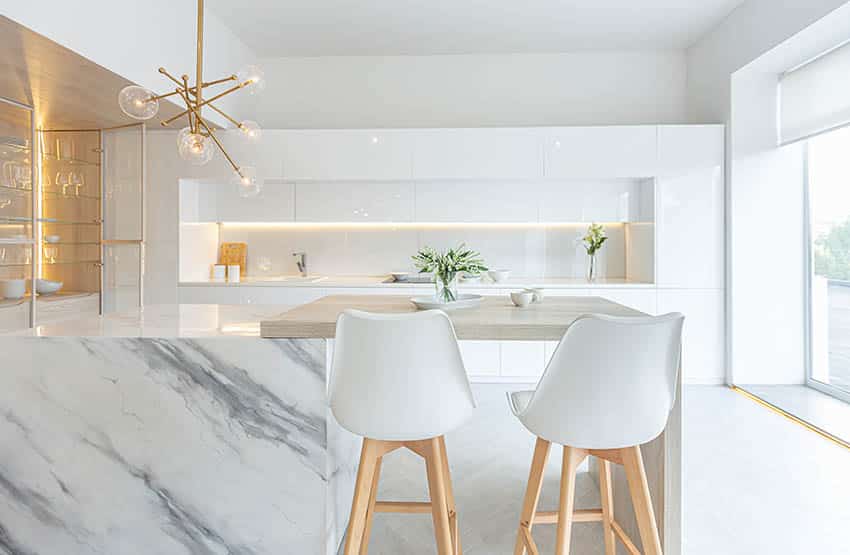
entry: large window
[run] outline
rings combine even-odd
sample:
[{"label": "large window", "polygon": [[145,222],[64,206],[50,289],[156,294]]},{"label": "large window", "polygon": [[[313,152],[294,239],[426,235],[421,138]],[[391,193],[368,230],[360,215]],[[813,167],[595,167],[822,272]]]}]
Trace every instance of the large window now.
[{"label": "large window", "polygon": [[811,138],[808,142],[808,215],[810,264],[808,309],[810,328],[809,355],[809,384],[850,401],[850,128],[844,128]]}]

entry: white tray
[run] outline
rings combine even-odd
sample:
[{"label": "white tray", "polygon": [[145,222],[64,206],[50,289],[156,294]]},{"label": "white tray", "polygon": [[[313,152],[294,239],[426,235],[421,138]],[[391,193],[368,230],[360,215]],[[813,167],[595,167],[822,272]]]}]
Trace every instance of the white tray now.
[{"label": "white tray", "polygon": [[465,294],[459,294],[457,300],[447,303],[441,303],[433,296],[428,296],[414,297],[409,300],[420,310],[428,310],[437,309],[446,311],[467,308],[477,307],[481,302],[483,298],[481,295]]}]

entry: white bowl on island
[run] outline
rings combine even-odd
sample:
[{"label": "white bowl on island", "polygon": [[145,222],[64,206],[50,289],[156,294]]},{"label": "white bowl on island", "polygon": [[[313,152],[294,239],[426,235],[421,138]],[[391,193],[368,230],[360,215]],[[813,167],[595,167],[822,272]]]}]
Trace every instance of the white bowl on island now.
[{"label": "white bowl on island", "polygon": [[22,299],[26,294],[26,280],[22,279],[9,279],[5,280],[0,280],[0,298],[11,299]]},{"label": "white bowl on island", "polygon": [[38,279],[36,283],[36,290],[38,294],[43,295],[47,295],[52,294],[58,292],[62,287],[64,282],[44,279]]},{"label": "white bowl on island", "polygon": [[497,283],[502,282],[506,280],[510,277],[511,270],[507,269],[498,269],[494,270],[489,270],[487,273],[491,280]]}]

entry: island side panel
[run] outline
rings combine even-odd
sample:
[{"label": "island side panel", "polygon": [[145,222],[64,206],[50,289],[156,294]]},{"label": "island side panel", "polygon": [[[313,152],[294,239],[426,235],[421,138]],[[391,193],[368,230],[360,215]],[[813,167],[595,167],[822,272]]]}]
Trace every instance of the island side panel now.
[{"label": "island side panel", "polygon": [[241,553],[245,554],[324,553],[326,549],[327,451],[327,413],[324,341],[234,337],[193,339],[51,338],[0,338],[3,359],[0,386],[0,545],[12,553],[66,554],[103,553],[142,554]]}]

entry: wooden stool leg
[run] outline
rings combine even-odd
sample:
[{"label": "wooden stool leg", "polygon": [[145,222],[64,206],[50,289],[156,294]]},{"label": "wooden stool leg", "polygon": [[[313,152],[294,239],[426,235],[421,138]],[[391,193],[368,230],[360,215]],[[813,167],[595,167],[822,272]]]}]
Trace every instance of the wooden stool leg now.
[{"label": "wooden stool leg", "polygon": [[444,436],[440,436],[439,440],[446,490],[447,507],[449,512],[450,524],[450,529],[454,551],[454,555],[462,555],[462,549],[459,528],[457,510],[454,496],[453,487],[449,465],[447,451]]},{"label": "wooden stool leg", "polygon": [[426,461],[429,488],[437,546],[439,555],[452,555],[452,543],[446,494],[446,487],[439,438],[427,440],[428,445]]},{"label": "wooden stool leg", "polygon": [[556,555],[567,555],[569,551],[572,524],[574,516],[575,486],[576,475],[579,465],[587,455],[586,451],[567,446],[563,446],[562,472],[561,476],[559,510],[556,537]]},{"label": "wooden stool leg", "polygon": [[374,474],[372,481],[371,492],[365,521],[364,530],[359,553],[362,555],[367,555],[375,509],[377,498],[379,481],[382,462],[382,457],[377,457],[375,464]]},{"label": "wooden stool leg", "polygon": [[614,518],[613,492],[611,470],[611,463],[607,460],[598,458],[599,468],[599,480],[602,510],[602,518],[605,546],[605,555],[616,555],[616,541],[612,525]]},{"label": "wooden stool leg", "polygon": [[344,555],[359,555],[366,519],[376,465],[378,448],[378,442],[364,437],[361,449],[360,462],[356,480],[344,551]]},{"label": "wooden stool leg", "polygon": [[541,438],[537,438],[521,514],[514,551],[514,555],[524,555],[526,551],[525,544],[525,533],[523,528],[527,528],[529,534],[532,528],[542,487],[544,470],[550,449],[551,443]]},{"label": "wooden stool leg", "polygon": [[623,462],[642,543],[644,555],[662,555],[661,544],[644,467],[641,451],[639,446],[621,449],[623,456]]}]

